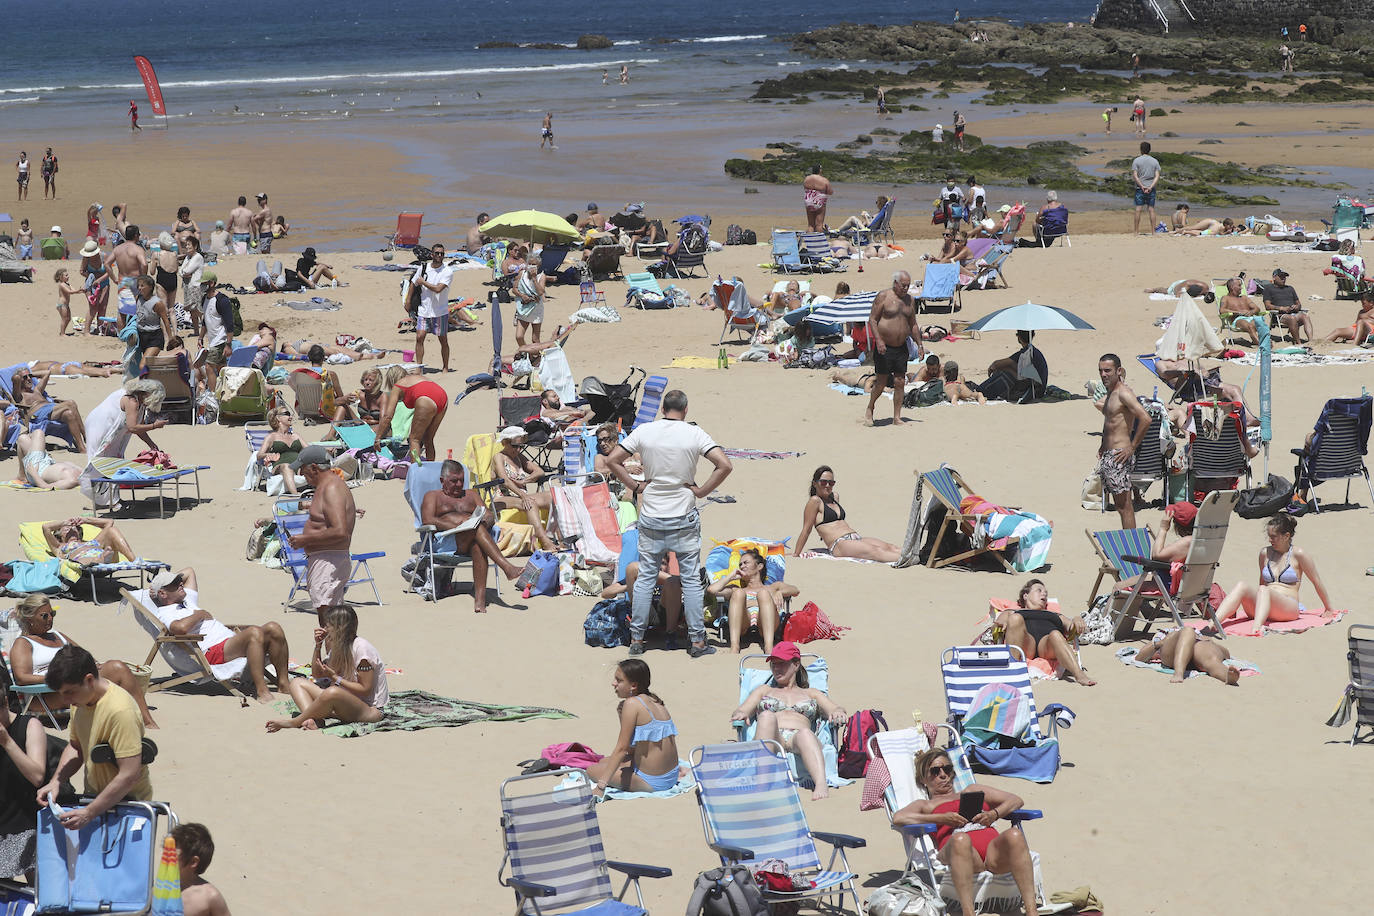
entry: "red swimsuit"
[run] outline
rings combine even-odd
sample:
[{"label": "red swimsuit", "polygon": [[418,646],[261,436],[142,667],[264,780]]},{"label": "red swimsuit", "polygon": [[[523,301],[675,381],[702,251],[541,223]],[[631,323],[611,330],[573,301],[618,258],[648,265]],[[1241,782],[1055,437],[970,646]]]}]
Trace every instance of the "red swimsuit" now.
[{"label": "red swimsuit", "polygon": [[[988,849],[992,841],[996,839],[999,834],[995,828],[989,827],[980,827],[975,829],[966,831],[973,846],[981,858],[986,859]],[[940,824],[934,836],[937,849],[942,850],[953,834],[955,828]],[[960,801],[956,799],[937,806],[932,813],[958,812]],[[984,811],[992,810],[985,800],[983,807]]]},{"label": "red swimsuit", "polygon": [[445,390],[437,383],[427,380],[423,380],[402,389],[401,400],[406,407],[413,410],[418,399],[422,397],[431,400],[436,406],[436,416],[444,414],[447,406],[447,395]]}]

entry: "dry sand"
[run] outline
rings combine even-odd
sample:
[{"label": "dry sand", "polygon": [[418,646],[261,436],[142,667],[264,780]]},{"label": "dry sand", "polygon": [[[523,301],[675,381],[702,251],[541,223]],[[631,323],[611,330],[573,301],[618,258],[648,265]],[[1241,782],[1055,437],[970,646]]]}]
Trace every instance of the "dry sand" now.
[{"label": "dry sand", "polygon": [[[355,491],[362,518],[354,547],[388,551],[377,564],[386,606],[361,608],[362,631],[403,674],[391,678],[392,690],[419,688],[480,701],[558,705],[580,717],[342,739],[300,732],[266,735],[267,710],[220,696],[155,695],[161,755],[152,772],[157,796],[212,828],[219,847],[210,875],[238,913],[333,911],[340,893],[374,901],[377,912],[501,912],[511,899],[493,878],[501,854],[496,785],[548,743],[577,739],[607,751],[615,738],[610,670],[625,654],[582,645],[586,599],[505,599],[479,618],[465,594],[431,605],[402,592],[398,569],[413,538],[399,483],[378,481]],[[1120,666],[1110,648],[1088,647],[1082,655],[1099,685],[1038,684],[1038,702],[1064,701],[1079,713],[1064,741],[1065,767],[1052,786],[994,779],[1048,815],[1030,829],[1050,891],[1088,883],[1113,912],[1276,913],[1357,903],[1369,761],[1322,724],[1345,682],[1344,624],[1295,636],[1229,640],[1231,650],[1264,670],[1231,690],[1203,678],[1175,687],[1162,675]],[[828,390],[824,373],[733,363],[729,370],[667,370],[670,385],[690,394],[692,418],[727,446],[806,452],[799,460],[739,461],[721,490],[739,501],[703,510],[705,536],[795,537],[811,469],[822,462],[835,467],[839,496],[860,532],[900,542],[916,472],[949,461],[988,498],[1031,508],[1056,523],[1049,589],[1069,609],[1083,606],[1097,566],[1081,529],[1112,526],[1116,519],[1079,508],[1079,485],[1092,464],[1100,418],[1087,401],[1031,406],[944,406],[909,412],[916,421],[900,429],[861,427],[862,401]],[[852,709],[877,707],[898,727],[918,708],[929,721],[944,718],[937,659],[943,648],[971,638],[989,597],[1013,597],[1024,576],[792,559],[787,577],[849,631],[841,641],[807,646],[830,659],[835,699]],[[1151,302],[1138,290],[1186,276],[1259,275],[1282,263],[1302,295],[1332,293],[1319,255],[1258,256],[1226,251],[1227,240],[1078,236],[1072,248],[1017,252],[1008,265],[1013,289],[966,295],[964,317],[1031,299],[1072,309],[1101,330],[1040,336],[1054,382],[1073,391],[1095,375],[1098,354],[1148,352],[1168,304]],[[252,520],[269,511],[263,494],[237,492],[246,451],[239,428],[181,426],[159,431],[157,441],[177,459],[214,465],[202,478],[208,501],[164,521],[143,517],[119,522],[140,554],[198,568],[203,603],[227,622],[283,621],[297,660],[308,659],[313,615],[281,611],[288,577],[242,559]],[[656,912],[678,911],[697,871],[712,866],[692,798],[608,803],[600,811],[611,857],[671,865],[675,875],[645,887]],[[622,323],[580,327],[567,349],[576,374],[619,380],[631,362],[657,372],[676,354],[714,355],[720,314],[693,309],[623,313]],[[244,297],[244,321],[272,320],[286,339],[349,331],[398,348],[396,275],[349,269],[379,256],[325,253],[352,285],[330,293],[346,305],[339,313],[302,313],[273,307],[274,295]],[[732,737],[727,718],[737,701],[736,659],[723,651],[702,660],[651,650],[654,685],[679,722],[681,750]],[[1364,622],[1369,506],[1303,518],[1297,538],[1316,557],[1334,602]],[[1300,444],[1326,397],[1356,394],[1371,376],[1368,366],[1275,370],[1273,470],[1289,475],[1288,449]],[[0,359],[117,357],[122,344],[56,336],[49,278],[0,288],[0,307],[22,333],[3,336]],[[869,838],[850,860],[865,886],[893,879],[901,865],[900,844],[880,812],[859,813],[857,785],[805,807],[814,826]],[[129,616],[78,601],[61,601],[61,629],[103,657],[142,661],[147,640]],[[495,394],[481,391],[448,412],[439,445],[460,452],[467,436],[494,427]],[[83,509],[80,494],[3,493],[6,523],[70,515]],[[1254,577],[1262,523],[1235,519],[1217,581]],[[988,362],[1013,350],[1010,333],[938,345],[977,379]],[[491,355],[486,321],[480,332],[454,335],[456,375],[435,377],[452,392]],[[707,259],[712,273],[740,274],[756,293],[773,281],[752,265],[766,258],[760,249],[728,249]],[[108,380],[60,380],[52,388],[88,411],[115,386]],[[857,289],[882,287],[892,268],[919,269],[913,256],[844,276]],[[1313,302],[1319,334],[1350,318],[1353,303]],[[547,308],[551,325],[575,309],[576,291],[560,287]],[[455,291],[483,296],[484,270],[456,273]],[[251,259],[222,262],[220,278],[247,283]],[[1143,369],[1128,361],[1128,380],[1143,394],[1152,386]],[[623,283],[602,283],[610,303],[622,301]],[[1250,370],[1231,366],[1224,376],[1245,383]],[[340,371],[350,386],[362,370],[357,363]],[[1146,509],[1139,519],[1158,527],[1162,513]],[[709,284],[684,281],[694,295]]]}]

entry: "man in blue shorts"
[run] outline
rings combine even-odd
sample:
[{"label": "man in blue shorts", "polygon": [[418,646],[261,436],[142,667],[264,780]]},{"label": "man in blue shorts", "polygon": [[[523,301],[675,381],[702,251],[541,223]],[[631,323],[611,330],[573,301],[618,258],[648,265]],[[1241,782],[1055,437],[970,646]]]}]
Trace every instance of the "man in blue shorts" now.
[{"label": "man in blue shorts", "polygon": [[1148,226],[1152,228],[1157,224],[1156,209],[1156,188],[1161,176],[1161,167],[1157,159],[1150,155],[1152,145],[1147,141],[1141,141],[1140,146],[1140,155],[1132,161],[1132,175],[1135,186],[1134,198],[1135,208],[1133,232],[1139,233],[1139,226],[1143,208],[1148,208],[1149,216]]}]

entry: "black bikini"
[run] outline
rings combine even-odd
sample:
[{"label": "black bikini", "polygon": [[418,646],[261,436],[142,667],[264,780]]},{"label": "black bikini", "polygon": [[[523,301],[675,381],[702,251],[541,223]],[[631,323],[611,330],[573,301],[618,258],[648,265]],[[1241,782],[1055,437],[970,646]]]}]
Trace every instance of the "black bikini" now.
[{"label": "black bikini", "polygon": [[837,502],[833,504],[822,502],[823,509],[820,523],[822,525],[845,519],[846,515],[845,510]]},{"label": "black bikini", "polygon": [[1057,612],[1041,609],[1020,609],[1016,612],[1021,615],[1028,634],[1037,647],[1043,638],[1054,632],[1066,633],[1062,617]]}]

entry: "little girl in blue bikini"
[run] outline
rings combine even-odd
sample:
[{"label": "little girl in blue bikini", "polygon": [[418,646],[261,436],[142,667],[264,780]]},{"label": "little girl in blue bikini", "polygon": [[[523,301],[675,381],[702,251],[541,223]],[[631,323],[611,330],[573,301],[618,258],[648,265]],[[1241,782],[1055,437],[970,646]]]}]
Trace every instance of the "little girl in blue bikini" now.
[{"label": "little girl in blue bikini", "polygon": [[616,745],[612,752],[587,770],[600,793],[610,786],[623,791],[658,792],[672,788],[679,780],[679,759],[676,741],[677,730],[670,714],[660,698],[650,691],[651,674],[648,664],[637,658],[630,658],[618,663],[613,675],[612,688],[621,701],[618,707],[620,730]]}]

